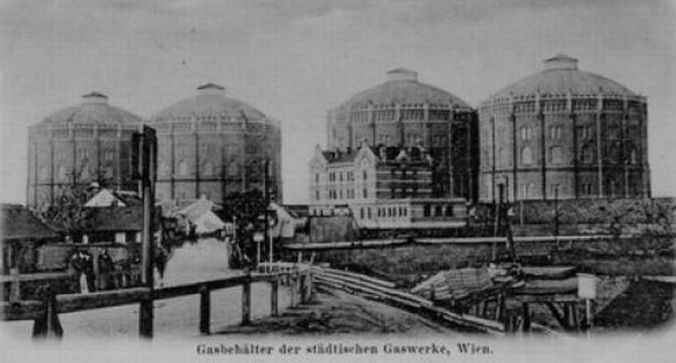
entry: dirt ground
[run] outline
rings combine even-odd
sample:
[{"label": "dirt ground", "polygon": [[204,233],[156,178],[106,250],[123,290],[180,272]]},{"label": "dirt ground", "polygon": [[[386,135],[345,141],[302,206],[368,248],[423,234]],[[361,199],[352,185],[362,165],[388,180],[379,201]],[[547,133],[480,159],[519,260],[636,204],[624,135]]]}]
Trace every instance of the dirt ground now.
[{"label": "dirt ground", "polygon": [[258,334],[313,335],[352,334],[356,333],[368,335],[390,334],[423,335],[443,334],[445,336],[460,336],[461,333],[452,330],[422,317],[403,310],[340,291],[326,291],[318,292],[313,301],[285,311],[278,317],[266,317],[252,321],[252,325],[244,327],[235,326],[216,332],[216,334]]}]

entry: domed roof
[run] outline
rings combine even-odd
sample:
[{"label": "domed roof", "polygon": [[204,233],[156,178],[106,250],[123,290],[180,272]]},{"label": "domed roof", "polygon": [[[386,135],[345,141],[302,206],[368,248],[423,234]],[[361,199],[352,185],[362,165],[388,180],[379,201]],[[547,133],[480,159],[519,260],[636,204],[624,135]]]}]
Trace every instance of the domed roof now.
[{"label": "domed roof", "polygon": [[243,116],[248,120],[266,121],[267,117],[260,111],[248,104],[242,101],[225,97],[224,87],[211,83],[197,87],[198,94],[196,96],[182,100],[156,113],[151,119],[154,121],[166,121],[192,119],[193,117],[202,118],[231,119],[239,119]]},{"label": "domed roof", "polygon": [[403,68],[398,68],[387,72],[387,81],[381,84],[358,93],[339,106],[339,108],[357,108],[366,107],[370,103],[377,105],[402,104],[422,104],[427,103],[435,105],[450,105],[463,108],[470,108],[468,104],[456,96],[444,90],[438,88],[418,81],[418,76],[417,72]]},{"label": "domed roof", "polygon": [[115,125],[117,124],[130,125],[138,124],[142,121],[140,117],[130,112],[108,104],[108,96],[97,92],[92,92],[82,96],[82,101],[80,105],[68,107],[57,111],[51,114],[44,119],[40,124],[65,124],[69,123],[82,124]]},{"label": "domed roof", "polygon": [[608,95],[634,97],[638,96],[624,86],[608,78],[596,74],[578,70],[577,64],[578,60],[563,54],[559,54],[544,61],[544,70],[527,77],[510,85],[494,94],[490,99],[536,95],[539,91],[540,95],[565,95],[569,93],[573,95]]}]

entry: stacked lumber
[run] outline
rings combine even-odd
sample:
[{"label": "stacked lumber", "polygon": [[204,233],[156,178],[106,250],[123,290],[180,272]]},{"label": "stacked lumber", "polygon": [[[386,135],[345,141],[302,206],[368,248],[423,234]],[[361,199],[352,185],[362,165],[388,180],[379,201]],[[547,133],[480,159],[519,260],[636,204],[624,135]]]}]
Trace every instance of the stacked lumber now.
[{"label": "stacked lumber", "polygon": [[431,300],[440,300],[461,299],[468,296],[473,293],[489,289],[493,287],[493,283],[486,268],[466,268],[462,269],[458,269],[442,271],[415,286],[410,292],[416,294]]},{"label": "stacked lumber", "polygon": [[312,267],[313,281],[320,287],[345,291],[349,293],[355,293],[366,298],[379,301],[420,313],[425,313],[462,328],[494,334],[501,334],[504,330],[504,325],[496,322],[451,312],[435,306],[432,301],[421,296],[397,290],[394,283],[355,273],[328,268]]}]

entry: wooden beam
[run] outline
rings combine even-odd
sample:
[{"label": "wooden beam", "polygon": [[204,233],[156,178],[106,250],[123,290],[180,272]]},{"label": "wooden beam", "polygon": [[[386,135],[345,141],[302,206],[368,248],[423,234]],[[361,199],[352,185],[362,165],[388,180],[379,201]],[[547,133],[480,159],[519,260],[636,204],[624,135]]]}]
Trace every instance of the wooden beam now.
[{"label": "wooden beam", "polygon": [[205,334],[210,334],[210,316],[211,318],[210,309],[210,304],[211,306],[210,297],[210,291],[206,285],[202,285],[200,289],[200,333]]},{"label": "wooden beam", "polygon": [[271,309],[270,307],[271,315],[275,317],[279,315],[278,296],[279,295],[278,291],[279,281],[278,279],[274,279],[270,281],[271,285],[271,292],[270,301]]},{"label": "wooden beam", "polygon": [[549,310],[562,328],[566,330],[570,330],[570,326],[566,318],[568,314],[565,314],[566,309],[566,305],[564,303],[564,313],[562,314],[558,309],[554,303],[550,302],[548,302],[544,304]]},{"label": "wooden beam", "polygon": [[242,320],[241,325],[246,325],[250,324],[251,318],[251,282],[247,279],[242,286]]},{"label": "wooden beam", "polygon": [[139,287],[135,288],[97,292],[84,294],[61,294],[56,297],[58,309],[58,313],[67,313],[86,310],[110,307],[137,303],[150,298],[150,289],[146,287]]}]

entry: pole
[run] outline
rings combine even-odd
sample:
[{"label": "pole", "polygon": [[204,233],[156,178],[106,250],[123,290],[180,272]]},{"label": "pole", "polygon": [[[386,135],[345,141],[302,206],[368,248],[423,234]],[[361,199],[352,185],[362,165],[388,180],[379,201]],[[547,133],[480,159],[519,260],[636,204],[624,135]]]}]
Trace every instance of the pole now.
[{"label": "pole", "polygon": [[555,187],[555,197],[554,201],[555,217],[554,234],[557,241],[558,241],[559,231],[559,211],[558,207],[559,189],[558,185],[556,186]]},{"label": "pole", "polygon": [[273,245],[272,234],[269,228],[270,228],[268,216],[269,211],[268,210],[270,203],[270,196],[268,183],[269,175],[269,168],[270,160],[266,158],[264,165],[265,168],[264,173],[264,181],[265,213],[265,226],[266,238],[269,242],[269,271],[267,272],[272,272],[273,252]]},{"label": "pole", "polygon": [[591,299],[585,299],[585,310],[587,322],[586,337],[589,338],[591,337],[591,331],[593,327],[593,319],[594,321],[592,306]]},{"label": "pole", "polygon": [[139,332],[142,337],[148,338],[152,338],[153,334],[153,308],[152,291],[154,287],[153,274],[153,230],[152,226],[153,222],[155,169],[156,143],[155,130],[144,125],[141,141],[142,172],[141,174],[143,213],[142,248],[142,263],[141,276],[142,284],[149,288],[151,291],[148,298],[143,300],[140,304],[139,323]]}]

